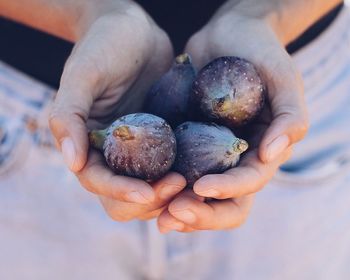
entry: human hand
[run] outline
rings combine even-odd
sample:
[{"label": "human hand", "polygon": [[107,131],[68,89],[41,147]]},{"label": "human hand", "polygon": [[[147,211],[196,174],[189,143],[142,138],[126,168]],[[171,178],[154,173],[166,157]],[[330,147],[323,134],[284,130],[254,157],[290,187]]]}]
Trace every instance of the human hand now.
[{"label": "human hand", "polygon": [[[288,148],[284,153],[271,163],[266,164],[258,160],[257,149],[252,150],[243,158],[239,166],[223,173],[219,175],[207,175],[198,180],[195,184],[193,190],[187,190],[176,196],[158,217],[158,227],[163,234],[173,230],[181,232],[190,232],[198,230],[223,230],[236,228],[242,225],[246,220],[252,207],[255,194],[254,193],[260,190],[273,176],[280,165],[288,159],[291,153],[291,148]],[[197,190],[200,188],[206,188],[209,190],[202,192]]]},{"label": "human hand", "polygon": [[[214,230],[233,228],[242,224],[247,217],[252,204],[253,194],[260,190],[273,176],[281,164],[290,157],[292,145],[303,138],[308,127],[306,108],[303,97],[303,87],[301,78],[269,21],[264,17],[260,17],[262,2],[257,7],[253,6],[247,11],[236,3],[246,1],[229,1],[214,16],[209,23],[191,38],[187,44],[186,51],[191,54],[195,65],[200,68],[213,59],[217,57],[230,55],[244,58],[256,65],[267,84],[268,90],[267,103],[260,117],[252,123],[246,131],[241,131],[243,139],[249,140],[250,150],[242,157],[239,166],[218,175],[207,175],[199,179],[193,186],[193,192],[189,192],[179,195],[158,218],[158,224],[161,231],[166,232],[173,229],[184,232],[203,229]],[[212,198],[217,200],[205,202],[202,197]],[[255,8],[258,14],[253,14]]]},{"label": "human hand", "polygon": [[[98,128],[105,127],[118,116],[128,113],[137,111],[143,103],[145,90],[170,66],[173,56],[171,44],[166,34],[160,29],[156,25],[140,7],[130,1],[106,1],[94,2],[90,10],[82,15],[77,33],[78,40],[64,68],[59,89],[54,103],[50,120],[50,126],[59,147],[68,166],[77,176],[84,187],[88,190],[99,195],[106,210],[115,220],[127,220],[138,217],[151,217],[157,209],[163,207],[170,197],[180,191],[185,184],[183,177],[177,174],[170,174],[152,186],[141,180],[114,175],[107,167],[102,155],[96,151],[89,151],[87,132],[88,128]],[[100,7],[101,3],[113,3],[113,5]]]}]

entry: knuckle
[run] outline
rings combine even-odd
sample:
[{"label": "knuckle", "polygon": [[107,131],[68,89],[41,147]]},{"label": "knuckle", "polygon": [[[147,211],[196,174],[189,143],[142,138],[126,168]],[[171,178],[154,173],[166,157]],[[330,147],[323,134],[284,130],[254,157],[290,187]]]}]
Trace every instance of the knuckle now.
[{"label": "knuckle", "polygon": [[94,185],[89,178],[85,176],[77,175],[79,181],[82,186],[88,191],[92,193],[97,194],[96,190],[94,186]]},{"label": "knuckle", "polygon": [[50,128],[53,133],[60,131],[65,130],[68,124],[73,122],[78,123],[82,122],[83,123],[87,122],[88,111],[78,105],[71,104],[68,106],[62,106],[62,108],[58,108],[58,106],[55,106],[51,111],[48,118],[48,123]]},{"label": "knuckle", "polygon": [[[250,167],[251,173],[250,179],[251,178],[253,179],[255,184],[252,185],[251,189],[251,193],[254,193],[260,191],[266,184],[269,180],[270,179],[266,171],[265,173],[260,167],[256,166],[252,166]],[[244,195],[246,194],[245,192]]]},{"label": "knuckle", "polygon": [[83,55],[79,54],[79,47],[75,50],[76,54],[70,57],[65,64],[60,83],[60,88],[64,89],[69,88],[76,87],[77,85],[71,83],[75,82],[79,82],[79,86],[84,88],[87,87],[96,87],[105,76],[105,74],[102,67],[88,57]]},{"label": "knuckle", "polygon": [[299,109],[293,106],[283,106],[279,108],[280,113],[276,114],[275,118],[278,118],[282,123],[283,121],[284,125],[288,127],[291,134],[290,136],[291,136],[293,142],[297,141],[301,139],[307,134],[310,124],[306,113],[300,113]]}]

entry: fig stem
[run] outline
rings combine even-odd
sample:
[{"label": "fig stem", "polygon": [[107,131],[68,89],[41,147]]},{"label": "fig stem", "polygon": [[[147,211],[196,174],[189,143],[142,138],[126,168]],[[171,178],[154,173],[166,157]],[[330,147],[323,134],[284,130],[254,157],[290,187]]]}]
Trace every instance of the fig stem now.
[{"label": "fig stem", "polygon": [[89,141],[92,146],[97,149],[103,151],[103,146],[106,136],[107,129],[103,130],[93,130],[90,132],[88,134]]},{"label": "fig stem", "polygon": [[246,141],[242,139],[237,138],[235,142],[233,144],[233,148],[234,152],[235,152],[239,154],[241,154],[247,150],[249,146],[247,142],[248,141]]},{"label": "fig stem", "polygon": [[185,53],[178,55],[175,59],[176,63],[179,64],[190,64],[191,62],[191,58],[189,54]]},{"label": "fig stem", "polygon": [[113,132],[113,136],[121,138],[123,140],[130,140],[135,139],[134,135],[132,133],[129,128],[129,127],[124,125],[124,126],[117,127]]}]

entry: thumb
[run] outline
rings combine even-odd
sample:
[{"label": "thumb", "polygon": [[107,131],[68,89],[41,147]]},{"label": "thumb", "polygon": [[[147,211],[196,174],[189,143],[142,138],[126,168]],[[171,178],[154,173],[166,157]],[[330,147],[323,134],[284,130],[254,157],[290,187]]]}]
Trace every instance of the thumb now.
[{"label": "thumb", "polygon": [[272,162],[282,154],[288,147],[304,138],[308,128],[308,122],[307,111],[303,93],[303,85],[301,77],[290,60],[289,55],[285,53],[280,60],[276,57],[273,65],[265,65],[265,69],[268,74],[269,102],[271,107],[272,117],[272,121],[265,133],[259,147],[259,156],[262,161],[266,163]]},{"label": "thumb", "polygon": [[58,146],[62,153],[65,162],[71,171],[76,172],[80,171],[84,166],[87,160],[88,146],[89,148],[86,124],[93,101],[92,94],[88,94],[91,90],[86,78],[75,75],[76,71],[70,71],[67,66],[63,73],[60,86],[53,104],[49,120],[49,125]]}]

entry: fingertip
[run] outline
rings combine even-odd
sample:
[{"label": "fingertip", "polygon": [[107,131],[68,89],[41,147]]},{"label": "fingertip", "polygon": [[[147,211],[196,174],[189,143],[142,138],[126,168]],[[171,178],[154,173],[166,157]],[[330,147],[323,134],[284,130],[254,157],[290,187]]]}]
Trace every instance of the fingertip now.
[{"label": "fingertip", "polygon": [[184,187],[187,185],[187,182],[185,178],[181,174],[174,172],[170,172],[161,180],[169,184],[170,184],[179,186]]},{"label": "fingertip", "polygon": [[157,222],[158,228],[161,233],[165,234],[173,230],[180,231],[181,231],[185,228],[185,224],[175,218],[166,210],[159,216],[159,217]]},{"label": "fingertip", "polygon": [[177,173],[173,172],[170,172],[164,177],[157,181],[152,184],[153,189],[156,194],[156,196],[162,200],[167,201],[172,198],[183,190],[186,186],[186,182],[185,178],[181,175]]},{"label": "fingertip", "polygon": [[63,158],[65,163],[71,171],[76,172],[80,171],[85,165],[87,160],[88,141],[87,136],[87,131],[84,123],[79,117],[75,115],[71,115],[67,114],[64,116],[60,113],[55,112],[51,114],[49,121],[49,126],[52,133],[60,151],[62,152]]}]

